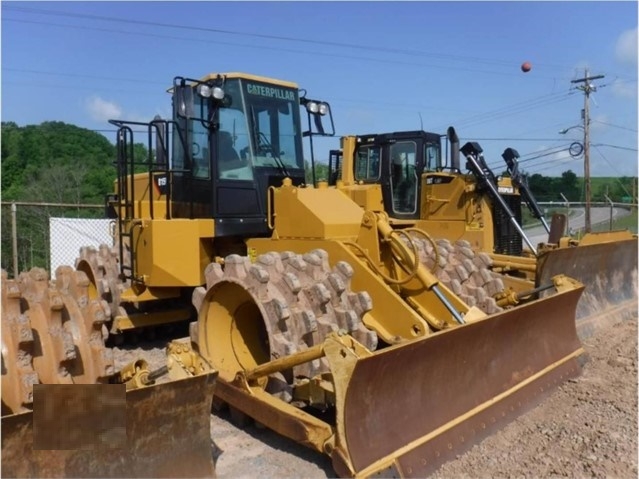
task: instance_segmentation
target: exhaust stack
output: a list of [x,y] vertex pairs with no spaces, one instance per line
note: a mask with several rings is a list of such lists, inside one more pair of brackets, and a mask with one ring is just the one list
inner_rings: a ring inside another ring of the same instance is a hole
[[460,170],[459,139],[454,128],[451,125],[447,130],[447,137],[450,143],[451,147],[450,157],[451,163],[451,168],[458,170]]

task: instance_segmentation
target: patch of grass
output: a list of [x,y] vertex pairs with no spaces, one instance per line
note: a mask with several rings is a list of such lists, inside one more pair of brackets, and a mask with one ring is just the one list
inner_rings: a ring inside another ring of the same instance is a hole
[[[612,230],[628,230],[635,234],[639,233],[638,232],[638,217],[636,209],[628,215],[620,218],[613,219]],[[610,222],[603,222],[592,226],[592,231],[610,231]]]

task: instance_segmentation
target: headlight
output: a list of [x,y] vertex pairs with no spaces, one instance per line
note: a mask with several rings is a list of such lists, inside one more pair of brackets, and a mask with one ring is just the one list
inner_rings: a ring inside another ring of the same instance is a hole
[[212,91],[212,95],[216,100],[220,100],[224,99],[225,95],[225,94],[224,90],[220,87],[214,87]]
[[318,113],[319,109],[319,104],[313,101],[311,101],[306,104],[306,108],[308,112],[314,114]]
[[212,93],[211,88],[207,85],[203,84],[199,84],[197,88],[197,91],[200,96],[205,98],[209,98],[210,97]]
[[327,114],[329,110],[328,104],[324,103],[320,103],[318,109],[319,114],[323,116]]

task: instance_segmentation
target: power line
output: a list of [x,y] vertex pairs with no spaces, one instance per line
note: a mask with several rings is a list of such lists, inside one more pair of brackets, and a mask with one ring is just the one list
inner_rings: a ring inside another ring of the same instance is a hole
[[69,17],[148,26],[206,32],[274,40],[294,42],[343,48],[350,48],[376,52],[383,51],[388,53],[430,57],[448,60],[466,62],[470,60],[474,62],[510,66],[517,62],[493,59],[427,52],[422,51],[347,43],[276,35],[255,33],[207,27],[130,19],[118,17],[113,17],[38,9],[24,7],[4,6],[4,10],[26,13]]
[[[25,13],[63,16],[150,26],[204,31],[212,33],[218,33],[290,41],[296,41],[313,44],[346,47],[368,50],[391,52],[414,56],[422,56],[452,60],[475,60],[479,62],[508,65],[512,63],[501,60],[493,60],[442,54],[436,54],[420,51],[368,46],[344,43],[313,40],[219,29],[134,20],[129,19],[42,10],[21,7],[5,6],[4,10],[12,10]],[[574,92],[556,93],[529,100],[487,113],[476,115],[456,122],[466,126],[477,123],[490,121],[517,114],[536,108],[564,101]],[[129,32],[73,25],[58,25],[51,23],[26,21],[28,23],[35,23],[72,28],[95,30],[100,30],[137,35],[146,35],[158,37],[175,38],[188,41],[198,41],[210,43],[225,44],[221,42],[149,34],[138,32]],[[482,141],[562,141],[557,139],[487,139]],[[380,61],[386,63],[393,63],[393,61],[362,57],[346,56],[357,60]],[[94,88],[63,86],[54,86],[55,88],[94,89]],[[238,45],[244,47],[278,49],[277,47],[257,47],[253,45]],[[106,80],[137,81],[132,79],[118,79],[101,77]],[[282,49],[296,53],[308,54],[308,52]],[[82,75],[86,78],[102,78],[94,75]],[[398,62],[415,66],[415,62]],[[432,68],[443,68],[460,69],[452,67],[436,67]],[[59,75],[74,76],[70,74],[56,73]],[[9,21],[23,21],[3,18]],[[37,73],[37,70],[23,71]],[[161,83],[142,80],[147,83]],[[333,54],[324,54],[330,56],[341,56]],[[461,69],[468,71],[478,70]],[[613,145],[604,145],[614,147]]]
[[[84,90],[96,92],[96,87],[94,86],[63,85],[35,83],[7,81],[3,80],[1,85],[10,85],[20,87],[25,87],[52,88],[58,90],[62,89],[75,90]],[[121,92],[128,93],[148,93],[148,90],[136,90],[126,89],[108,88],[100,87],[99,90],[102,91]]]
[[602,143],[598,143],[596,144],[591,144],[591,146],[603,146],[618,149],[624,150],[637,152],[638,151],[636,148],[626,147]]
[[[181,37],[177,36],[140,32],[134,32],[123,30],[118,30],[95,27],[89,27],[74,25],[13,19],[14,18],[2,18],[3,21],[7,21],[36,24],[59,27],[67,29],[77,29],[149,37],[221,45],[226,45],[254,49],[273,51],[273,50],[302,55],[307,56],[312,55],[338,58],[387,64],[393,64],[404,65],[423,68],[448,70],[487,74],[492,75],[503,75],[518,76],[519,74],[459,67],[419,63],[412,61],[404,61],[392,58],[388,59],[367,57],[315,51],[299,50],[274,46],[258,45],[250,45],[223,41]],[[537,75],[536,79],[546,79],[550,78]]]
[[607,162],[611,169],[617,173],[617,175],[622,176],[615,166],[609,161],[605,155],[601,152],[597,146],[598,145],[592,145],[602,158]]
[[565,92],[561,93],[554,93],[548,94],[532,99],[527,100],[487,113],[482,113],[474,115],[465,119],[451,123],[457,125],[463,125],[467,126],[472,124],[483,123],[499,119],[510,115],[524,112],[537,107],[544,106],[561,102],[566,100],[575,92]]
[[617,125],[605,122],[598,120],[592,120],[590,121],[594,122],[621,129],[633,132],[637,132],[638,130]]
[[146,79],[142,80],[138,79],[107,77],[96,75],[81,74],[75,73],[44,71],[40,70],[22,69],[14,68],[3,66],[2,71],[10,71],[20,73],[32,73],[40,75],[47,75],[71,77],[95,79],[113,81],[130,82],[134,83],[157,84],[161,84],[167,86],[167,82],[150,81]]
[[[493,111],[476,114],[466,119],[453,124],[467,126],[478,123],[497,119],[514,114],[520,113],[535,108],[552,104],[566,99],[573,93],[570,92],[566,93],[556,93],[543,95],[538,97],[522,101]],[[3,69],[10,71],[53,75],[95,79],[102,78],[112,81],[119,81],[143,83],[147,80],[139,80],[127,78],[101,77],[94,75],[90,75],[79,73],[57,72],[25,69],[7,68]],[[74,89],[95,90],[95,88],[91,87],[67,85],[50,85],[44,84],[43,86],[58,88]],[[18,83],[5,81],[4,84],[8,84],[24,86],[37,86],[35,85],[22,82]],[[348,101],[356,103],[370,104],[372,100],[337,100],[340,101]],[[431,108],[417,105],[410,105],[411,108]],[[118,89],[111,89],[111,91],[125,91]],[[160,84],[160,82],[146,82],[148,83],[155,83]],[[438,128],[443,130],[445,126]]]
[[506,138],[473,138],[474,141],[566,141],[562,138]]
[[[535,152],[522,155],[518,161],[519,164],[525,163],[541,158],[563,152],[568,150],[570,144],[562,145],[541,150]],[[488,163],[489,168],[495,169],[499,167],[503,163],[499,162],[492,162]]]

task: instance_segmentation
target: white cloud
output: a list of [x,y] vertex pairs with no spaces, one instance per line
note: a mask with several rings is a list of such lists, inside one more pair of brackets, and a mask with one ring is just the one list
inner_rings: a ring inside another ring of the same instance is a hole
[[621,63],[633,65],[637,65],[638,61],[638,52],[637,48],[638,36],[638,28],[633,28],[635,29],[625,31],[618,37],[615,49],[615,55],[617,60]]
[[618,97],[625,98],[635,98],[637,95],[637,88],[636,83],[633,83],[621,80],[614,80],[611,85],[613,93]]
[[96,96],[94,96],[87,100],[86,105],[87,110],[93,119],[100,122],[109,120],[110,119],[116,119],[121,117],[122,113],[122,109],[116,104]]

